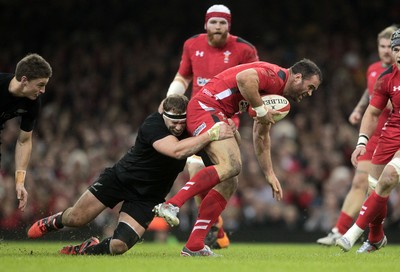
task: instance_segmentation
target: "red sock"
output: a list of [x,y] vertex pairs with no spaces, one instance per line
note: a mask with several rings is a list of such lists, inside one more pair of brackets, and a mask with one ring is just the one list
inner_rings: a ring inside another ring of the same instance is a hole
[[204,191],[199,194],[198,193],[198,198],[199,196],[202,201],[208,193],[210,191],[205,190],[207,191]]
[[209,231],[212,225],[217,221],[218,217],[226,207],[227,202],[223,196],[218,192],[212,189],[203,200],[199,208],[198,216],[192,231],[186,245],[187,248],[192,251],[196,251],[200,250],[204,248],[204,242],[205,238]]
[[378,195],[374,190],[372,193],[367,199],[364,203],[362,207],[358,217],[356,221],[357,226],[364,230],[366,229],[367,225],[375,219],[383,209],[385,209],[387,205],[388,197],[382,197]]
[[384,220],[387,214],[387,205],[385,205],[382,209],[379,214],[369,225],[370,231],[368,236],[368,240],[372,243],[376,243],[382,240],[384,233],[383,228]]
[[344,234],[346,233],[348,229],[352,226],[354,218],[350,217],[350,216],[342,211],[341,212],[336,225],[335,227],[337,228],[339,233],[343,235]]
[[220,181],[218,174],[214,166],[210,166],[201,170],[189,181],[170,199],[166,202],[174,205],[180,207],[189,199],[205,191],[211,190],[214,186],[218,184]]

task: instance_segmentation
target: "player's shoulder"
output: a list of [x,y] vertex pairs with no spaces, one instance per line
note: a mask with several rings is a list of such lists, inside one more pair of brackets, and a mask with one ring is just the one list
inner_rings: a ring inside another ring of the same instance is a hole
[[387,68],[384,68],[382,63],[381,61],[377,61],[369,65],[367,70],[368,72],[368,73],[381,70],[382,71],[386,69]]
[[147,117],[144,121],[142,125],[142,127],[146,128],[150,128],[152,129],[157,127],[158,128],[164,124],[161,114],[157,112],[155,112],[147,116]]
[[204,39],[205,34],[197,34],[192,36],[187,39],[186,38],[185,44],[189,45],[194,44],[200,42],[202,42]]
[[156,138],[161,138],[165,136],[169,133],[169,131],[165,124],[161,113],[155,112],[146,117],[146,118],[141,125],[139,130],[141,135],[145,135],[143,136],[149,138],[148,140]]
[[238,36],[234,35],[231,34],[230,36],[231,40],[238,44],[239,46],[252,47],[250,48],[255,49],[255,46],[253,44],[246,40]]
[[384,79],[389,78],[399,69],[395,69],[394,66],[394,65],[391,65],[380,74],[379,79]]

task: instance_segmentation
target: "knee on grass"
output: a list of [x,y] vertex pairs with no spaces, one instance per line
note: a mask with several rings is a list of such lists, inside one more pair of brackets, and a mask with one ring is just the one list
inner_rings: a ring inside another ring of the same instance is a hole
[[140,238],[136,232],[131,226],[124,222],[119,222],[118,226],[117,227],[114,232],[113,236],[111,240],[110,247],[111,254],[122,254],[129,250],[131,248],[137,243]]

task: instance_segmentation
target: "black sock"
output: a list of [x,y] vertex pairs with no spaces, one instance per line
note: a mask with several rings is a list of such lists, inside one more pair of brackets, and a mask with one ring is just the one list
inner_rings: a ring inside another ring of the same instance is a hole
[[57,229],[60,229],[64,227],[64,225],[62,223],[62,216],[65,211],[64,210],[61,214],[55,217],[55,220],[54,224],[56,228],[57,226]]
[[109,255],[111,254],[110,249],[110,242],[112,238],[113,237],[110,237],[105,239],[98,244],[94,246],[89,247],[85,250],[85,254],[90,255]]

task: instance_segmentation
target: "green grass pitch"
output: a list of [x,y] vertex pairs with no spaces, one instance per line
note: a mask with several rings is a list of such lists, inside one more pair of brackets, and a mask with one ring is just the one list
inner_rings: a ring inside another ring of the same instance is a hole
[[1,271],[37,271],[42,272],[53,271],[60,272],[67,271],[71,272],[80,271],[95,272],[110,271],[114,272],[127,271],[143,271],[156,272],[160,271],[177,272],[189,272],[206,271],[231,272],[235,271],[246,272],[270,271],[323,272],[333,271],[337,272],[390,271],[398,271],[400,263],[400,245],[389,245],[381,250],[372,254],[356,254],[355,250],[359,247],[358,243],[349,253],[342,253],[338,247],[324,247],[314,244],[284,244],[234,243],[227,249],[214,251],[224,256],[217,258],[202,257],[198,258],[188,258],[180,257],[179,253],[183,245],[180,243],[171,245],[146,242],[136,245],[129,251],[123,255],[117,256],[65,256],[58,254],[58,250],[69,243],[64,242],[43,242],[39,241],[29,242],[0,241],[0,265]]

